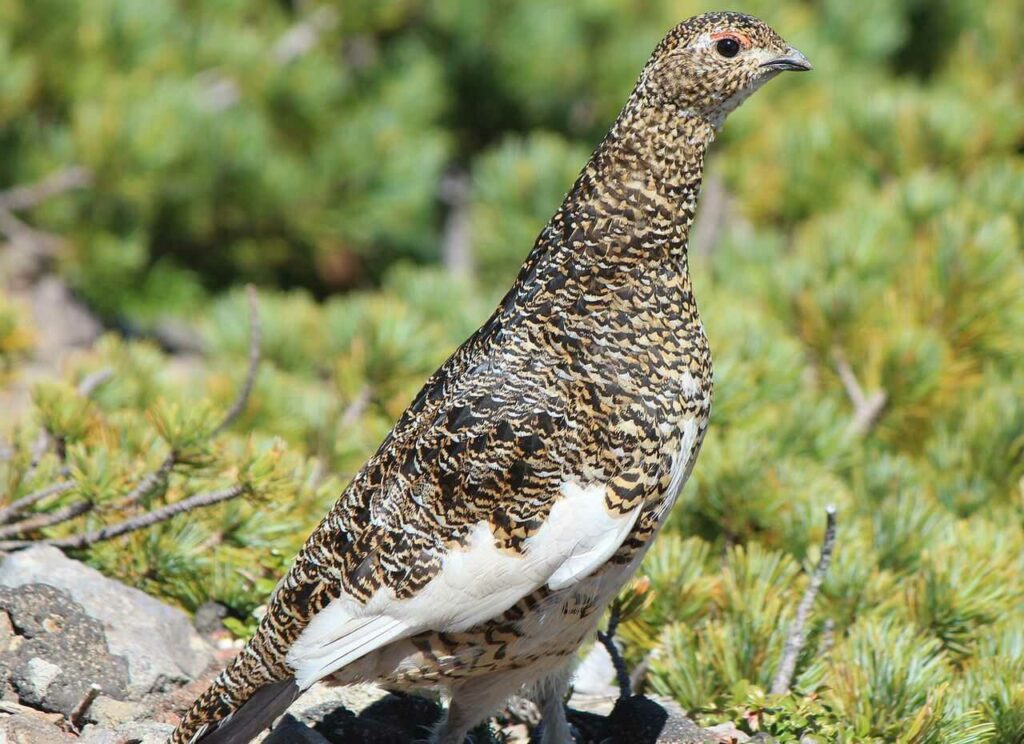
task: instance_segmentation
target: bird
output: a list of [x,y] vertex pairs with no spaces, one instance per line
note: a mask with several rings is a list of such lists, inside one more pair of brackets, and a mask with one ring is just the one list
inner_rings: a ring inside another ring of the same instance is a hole
[[687,256],[688,232],[694,218],[707,150],[729,113],[781,71],[810,71],[808,59],[758,18],[733,12],[709,12],[678,23],[656,46],[620,113],[531,249],[512,286],[486,322],[435,372],[308,539],[275,590],[254,636],[186,712],[171,737],[172,744],[244,744],[270,726],[298,696],[319,680],[342,685],[377,682],[392,690],[439,689],[449,697],[447,709],[428,737],[431,744],[462,744],[469,732],[520,690],[533,695],[542,714],[542,744],[572,742],[563,702],[579,647],[593,636],[604,610],[633,575],[694,467],[708,425],[712,394],[712,359],[694,297]]

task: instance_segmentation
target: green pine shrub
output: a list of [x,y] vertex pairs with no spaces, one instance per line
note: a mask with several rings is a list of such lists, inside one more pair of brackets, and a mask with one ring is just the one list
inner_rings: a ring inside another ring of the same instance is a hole
[[[191,610],[210,598],[230,607],[232,630],[243,636],[298,546],[437,365],[487,316],[627,93],[653,43],[678,18],[718,5],[704,0],[518,2],[198,2],[82,0],[67,3],[0,1],[0,190],[75,163],[90,168],[94,183],[19,214],[26,222],[67,239],[56,269],[107,321],[145,328],[169,315],[197,330],[204,351],[176,357],[113,333],[72,357],[55,381],[36,384],[30,409],[0,419],[0,508],[58,481],[74,483],[31,507],[33,518],[90,503],[77,519],[31,530],[26,537],[60,539],[236,484],[243,495],[73,553],[111,574]],[[725,186],[727,218],[689,262],[716,363],[712,424],[693,478],[641,569],[650,588],[620,629],[628,660],[648,663],[647,690],[673,696],[705,724],[728,722],[788,742],[1024,742],[1024,579],[1024,345],[1024,77],[1018,71],[1019,2],[749,1],[740,8],[767,19],[815,62],[815,73],[775,82],[731,117],[708,161],[709,175]],[[792,687],[785,695],[768,694],[794,614],[819,556],[827,503],[839,506],[837,550],[809,620]],[[449,205],[440,197],[442,180],[452,173],[466,176],[465,210],[476,273],[455,279],[438,266]],[[26,383],[34,336],[21,305],[0,296],[0,384]],[[245,380],[249,338],[245,295],[234,287],[249,279],[260,283],[263,358],[247,407],[226,431],[215,430]],[[844,364],[866,394],[883,393],[884,405],[859,429]],[[174,451],[174,468],[135,504],[124,499]],[[84,396],[78,386],[102,369],[111,376]],[[50,445],[33,465],[42,430]]]

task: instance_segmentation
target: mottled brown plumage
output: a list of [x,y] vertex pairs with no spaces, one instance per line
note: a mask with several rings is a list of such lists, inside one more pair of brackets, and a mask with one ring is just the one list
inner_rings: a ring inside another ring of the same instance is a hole
[[534,245],[514,285],[490,319],[437,371],[309,539],[276,591],[256,636],[186,715],[171,741],[243,742],[267,725],[306,686],[325,675],[343,684],[373,679],[395,687],[443,686],[453,694],[449,714],[434,741],[457,744],[469,729],[524,684],[538,683],[545,724],[545,744],[564,743],[568,734],[560,704],[574,652],[593,631],[601,611],[635,569],[693,466],[706,429],[711,401],[711,358],[687,271],[687,237],[700,188],[705,150],[727,114],[759,86],[782,69],[808,69],[807,61],[761,21],[738,13],[712,13],[693,18],[674,28],[656,48],[621,114]]

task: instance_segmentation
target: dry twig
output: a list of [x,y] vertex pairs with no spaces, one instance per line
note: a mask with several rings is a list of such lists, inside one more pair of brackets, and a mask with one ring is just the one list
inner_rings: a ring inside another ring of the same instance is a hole
[[836,537],[836,507],[830,504],[826,509],[826,529],[820,556],[808,586],[797,608],[796,614],[787,635],[779,665],[770,690],[771,694],[784,694],[790,689],[795,670],[797,660],[807,640],[806,624],[818,593],[823,583],[832,559]]
[[90,397],[95,390],[113,377],[113,371],[109,368],[104,368],[86,375],[79,383],[77,387],[77,392],[81,395],[86,398]]
[[35,491],[17,500],[0,510],[0,524],[6,524],[26,509],[49,496],[63,493],[69,491],[76,485],[72,482],[68,481],[54,484]]
[[261,351],[260,347],[262,330],[260,319],[257,292],[253,284],[249,284],[246,288],[249,306],[249,341],[248,364],[246,377],[232,405],[220,423],[214,429],[211,435],[215,436],[223,431],[233,423],[246,407],[255,383],[261,356]]
[[15,715],[23,715],[28,716],[52,723],[59,723],[63,717],[60,713],[46,713],[37,709],[9,700],[0,700],[0,713]]
[[322,7],[312,12],[304,19],[290,27],[278,40],[272,51],[275,61],[281,65],[287,64],[311,51],[319,42],[324,33],[328,32],[338,23],[338,15],[334,9],[329,7]]
[[474,275],[474,259],[472,247],[472,238],[469,214],[469,199],[470,187],[468,174],[463,171],[459,171],[444,178],[441,184],[441,198],[448,208],[448,213],[444,223],[441,240],[441,248],[442,262],[447,272],[452,276],[469,277]]
[[153,490],[166,481],[167,477],[177,462],[177,454],[173,451],[165,457],[157,469],[145,475],[127,495],[118,503],[117,508],[122,509],[133,505],[150,494]]
[[865,436],[876,424],[887,402],[887,393],[883,390],[875,390],[870,395],[866,395],[850,365],[841,350],[837,348],[832,351],[837,372],[848,396],[854,407],[854,415],[848,428],[854,434],[859,437]]
[[79,732],[84,717],[95,700],[102,690],[100,686],[94,683],[88,689],[82,699],[76,706],[68,718],[68,722],[73,731]]
[[342,413],[339,419],[339,429],[344,430],[354,425],[365,411],[371,400],[372,396],[372,391],[371,387],[367,385],[362,387]]
[[57,171],[34,183],[13,187],[0,192],[0,233],[5,235],[12,241],[36,247],[37,251],[45,254],[53,252],[62,242],[58,236],[32,227],[14,215],[16,211],[31,209],[56,196],[70,190],[87,186],[91,181],[91,173],[85,168],[78,166],[71,166]]
[[0,193],[0,210],[7,211],[19,211],[32,208],[50,199],[67,191],[88,186],[91,182],[91,174],[89,170],[80,166],[70,166],[54,172],[34,183],[10,188]]
[[93,502],[86,500],[80,500],[55,511],[37,514],[17,522],[0,528],[0,539],[21,535],[40,529],[56,525],[75,518],[93,509]]

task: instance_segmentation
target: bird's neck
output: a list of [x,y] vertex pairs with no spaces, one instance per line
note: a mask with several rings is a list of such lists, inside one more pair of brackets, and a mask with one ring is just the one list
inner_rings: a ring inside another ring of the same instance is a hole
[[588,162],[562,204],[538,238],[515,283],[481,334],[481,339],[498,338],[514,327],[528,333],[533,324],[524,321],[537,312],[557,312],[561,326],[605,322],[616,315],[632,326],[656,315],[659,323],[699,325],[687,264],[687,241],[701,185],[705,151],[716,133],[713,123],[666,106],[652,107],[635,94]]
[[714,122],[666,104],[651,105],[635,94],[620,114],[611,130],[595,151],[548,228],[560,228],[568,243],[559,247],[573,253],[579,261],[597,260],[606,265],[613,263],[620,269],[643,270],[667,266],[681,267],[685,272],[688,235],[694,216],[703,175],[705,153],[715,134]]

